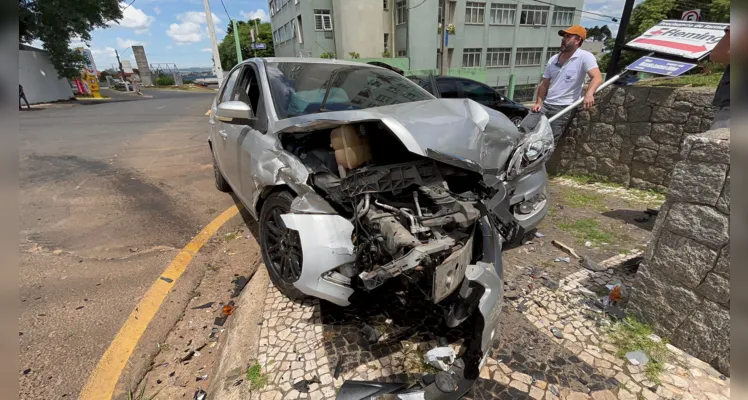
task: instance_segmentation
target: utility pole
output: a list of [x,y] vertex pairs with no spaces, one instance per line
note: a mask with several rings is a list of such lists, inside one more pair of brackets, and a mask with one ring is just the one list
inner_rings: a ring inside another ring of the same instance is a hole
[[441,42],[440,46],[441,52],[441,62],[440,75],[446,76],[449,68],[448,63],[448,50],[446,44],[448,34],[447,29],[447,22],[448,7],[449,3],[448,0],[441,0],[442,7],[441,20]]
[[213,69],[216,74],[217,79],[219,87],[220,87],[224,79],[223,75],[223,71],[221,65],[220,57],[216,40],[215,33],[214,23],[212,17],[212,13],[210,7],[209,0],[203,0],[208,28],[209,37],[210,37],[213,59]]
[[[253,43],[257,43],[259,39],[259,33],[258,22],[257,24],[258,19],[254,19],[255,28],[253,40]],[[257,49],[255,45],[254,52],[254,57],[257,57]],[[296,25],[294,22],[294,29],[296,29]],[[294,43],[294,48],[295,46],[295,41]]]
[[118,52],[115,48],[115,54],[118,61],[119,69],[121,73],[123,82],[125,86],[125,91],[129,93],[129,89],[128,85],[123,68],[119,56]]
[[239,41],[239,36],[238,27],[236,21],[237,20],[232,19],[231,22],[232,22],[235,45],[237,56],[237,63],[241,63],[243,60],[243,58]]
[[616,38],[614,47],[612,51],[606,75],[606,79],[614,76],[618,71],[617,67],[620,57],[621,52],[625,39],[625,33],[628,26],[634,5],[635,0],[626,0],[621,18],[620,24]]

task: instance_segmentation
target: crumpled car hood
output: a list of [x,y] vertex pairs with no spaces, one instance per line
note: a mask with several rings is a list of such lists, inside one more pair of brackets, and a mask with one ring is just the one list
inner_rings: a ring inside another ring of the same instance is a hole
[[469,99],[436,99],[430,100],[358,110],[337,111],[305,115],[282,120],[276,123],[271,130],[277,133],[288,132],[301,132],[329,128],[350,123],[367,121],[380,120],[398,137],[408,150],[416,154],[481,173],[498,174],[503,168],[519,141],[521,134],[511,121],[502,113],[485,107]]

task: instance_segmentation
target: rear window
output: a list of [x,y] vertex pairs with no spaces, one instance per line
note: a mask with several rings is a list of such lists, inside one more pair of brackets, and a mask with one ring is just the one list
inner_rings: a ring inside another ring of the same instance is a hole
[[280,119],[320,112],[362,109],[432,99],[433,97],[410,80],[392,71],[380,68],[370,67],[364,64],[360,66],[320,63],[292,63],[267,63],[267,73],[276,111]]

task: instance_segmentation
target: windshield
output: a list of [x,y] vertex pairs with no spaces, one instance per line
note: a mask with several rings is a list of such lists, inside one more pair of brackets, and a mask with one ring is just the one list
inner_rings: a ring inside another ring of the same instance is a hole
[[276,111],[279,119],[320,112],[362,109],[432,99],[431,95],[406,78],[389,70],[362,65],[356,66],[327,63],[301,63],[285,62],[283,63],[267,63],[267,73]]

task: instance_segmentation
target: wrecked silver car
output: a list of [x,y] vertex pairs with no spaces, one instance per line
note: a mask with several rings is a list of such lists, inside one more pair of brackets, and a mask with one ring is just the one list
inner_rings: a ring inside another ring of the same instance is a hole
[[213,156],[216,185],[221,191],[233,191],[258,222],[263,259],[275,286],[289,298],[312,296],[346,307],[353,292],[375,293],[387,280],[400,279],[419,290],[444,313],[447,326],[454,327],[479,313],[473,349],[468,349],[463,375],[474,380],[497,329],[503,285],[502,244],[519,240],[542,220],[548,207],[545,161],[555,145],[547,119],[535,114],[533,126],[517,128],[505,115],[467,99],[437,99],[414,83],[390,70],[365,64],[320,59],[272,58],[247,60],[230,71],[211,108],[209,145]]

